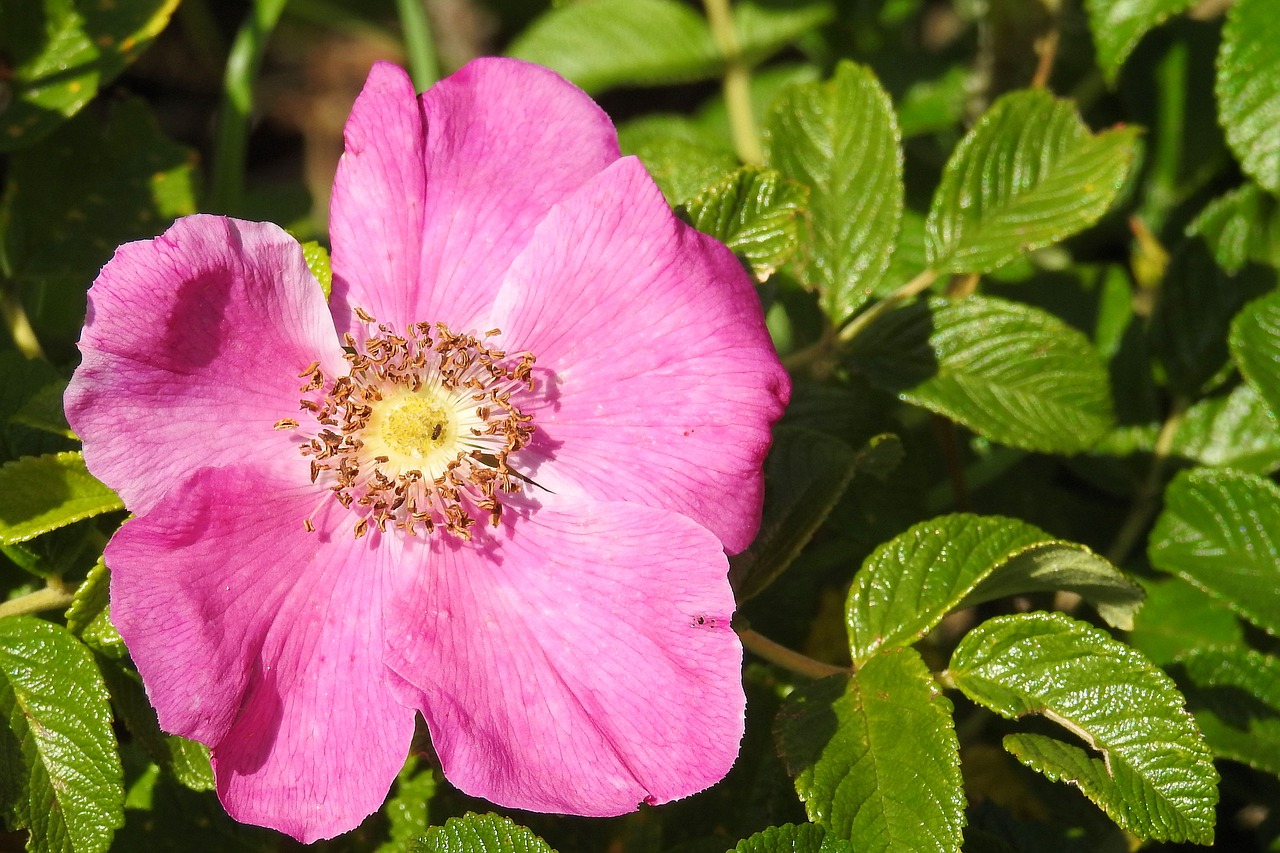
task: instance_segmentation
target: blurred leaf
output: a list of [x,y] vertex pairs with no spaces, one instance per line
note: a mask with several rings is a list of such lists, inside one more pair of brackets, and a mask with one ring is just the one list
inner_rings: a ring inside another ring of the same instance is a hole
[[1109,84],[1114,83],[1123,64],[1145,34],[1172,16],[1185,10],[1194,4],[1195,0],[1086,0],[1085,4],[1097,53],[1097,62]]
[[288,847],[280,834],[274,831],[238,823],[231,819],[212,791],[198,792],[181,785],[170,775],[161,773],[158,767],[151,765],[130,785],[126,800],[126,824],[117,834],[115,848],[125,853],[136,851],[148,853],[277,853]]
[[1241,762],[1259,770],[1280,776],[1280,659],[1241,647],[1193,649],[1179,659],[1173,673],[1186,695],[1188,704],[1207,742],[1217,756]]
[[[688,6],[675,0],[594,0],[590,3],[573,3],[549,10],[520,34],[508,49],[508,55],[551,67],[591,94],[617,86],[679,83],[714,78],[723,71],[723,56],[703,17]],[[801,0],[790,3],[744,0],[733,7],[740,52],[750,63],[760,62],[831,17],[830,3]]]
[[870,69],[846,61],[839,63],[832,81],[794,86],[778,100],[767,117],[764,129],[768,164],[810,189],[808,233],[801,243],[809,248],[797,260],[805,284],[818,290],[821,306],[837,326],[869,299],[887,267],[898,229],[903,205],[902,159],[899,133],[891,101]]
[[854,848],[847,842],[833,837],[829,839],[825,830],[817,824],[786,825],[770,827],[738,843],[729,853],[854,853]]
[[1120,128],[1093,135],[1083,123],[1071,102],[1057,99],[1043,90],[1021,90],[1001,97],[957,146],[945,168],[927,220],[928,265],[941,272],[989,272],[1031,250],[1051,245],[1095,223],[1113,202],[1124,183],[1136,150],[1136,129]]
[[748,166],[738,170],[704,190],[684,205],[690,223],[698,230],[717,238],[748,263],[757,281],[763,282],[796,251],[798,239],[798,221],[807,207],[808,189],[802,185],[786,180],[775,170]]
[[753,597],[774,581],[794,560],[826,518],[854,476],[858,460],[851,448],[839,441],[816,431],[792,427],[778,427],[775,432],[773,445],[765,464],[766,492],[760,532],[747,550],[731,559],[730,580],[734,587],[736,600],[741,603]]
[[0,716],[6,724],[0,730],[0,805],[9,828],[30,830],[28,849],[56,853],[98,853],[110,847],[114,829],[124,824],[122,772],[106,690],[88,650],[61,626],[27,616],[0,618]]
[[429,828],[426,835],[409,848],[414,853],[553,853],[552,848],[528,829],[514,823],[510,819],[493,814],[480,815],[469,813],[462,817],[451,818],[442,826]]
[[1072,454],[1089,448],[1105,434],[1113,419],[1106,368],[1085,336],[1046,312],[1024,305],[987,297],[973,296],[956,301],[935,297],[889,312],[854,338],[848,355],[876,387],[898,394],[901,399],[946,416],[991,439],[1015,448]]
[[1272,193],[1280,192],[1280,17],[1276,13],[1275,0],[1235,0],[1228,11],[1219,54],[1215,89],[1219,108],[1219,121],[1225,131],[1228,142],[1247,174]]
[[173,0],[11,0],[0,5],[0,55],[10,66],[3,81],[11,88],[9,106],[0,105],[0,153],[32,145],[87,104],[100,89],[135,59],[165,27],[180,0]]
[[623,153],[639,156],[670,204],[674,206],[685,202],[735,170],[739,164],[735,155],[721,144],[720,140],[709,135],[688,119],[680,116],[656,115],[627,122],[619,127],[619,142]]
[[163,135],[145,102],[135,98],[115,105],[108,126],[102,127],[88,112],[67,123],[39,147],[14,154],[10,159],[7,190],[0,206],[0,258],[7,259],[10,277],[14,279],[43,338],[53,334],[69,344],[76,338],[85,316],[85,291],[118,244],[159,234],[175,217],[195,212],[193,153]]
[[1041,735],[1010,735],[1004,744],[1020,761],[1056,781],[1067,781],[1078,787],[1122,827],[1142,838],[1212,844],[1218,779],[1210,753],[1172,680],[1137,652],[1087,624],[1056,613],[1033,613],[993,618],[968,633],[956,649],[948,672],[956,685],[968,698],[1010,719],[1037,713],[1060,725],[1085,742],[1091,751]]
[[1188,236],[1200,236],[1208,243],[1217,265],[1233,276],[1250,263],[1280,267],[1280,201],[1251,182],[1209,202],[1187,229]]
[[849,592],[846,619],[855,664],[883,649],[912,644],[933,629],[950,611],[1008,595],[1051,590],[1074,590],[1092,602],[1110,622],[1129,626],[1142,600],[1142,590],[1105,560],[1081,545],[1060,541],[1034,526],[1009,518],[955,513],[918,524],[878,548],[864,563]]
[[850,840],[859,853],[919,853],[960,850],[965,804],[959,767],[959,745],[952,723],[952,704],[939,690],[922,658],[913,649],[900,648],[872,656],[849,677],[835,676],[800,687],[788,697],[775,726],[779,749],[811,820],[822,825],[832,837]]
[[1229,609],[1194,586],[1176,577],[1145,582],[1146,600],[1126,638],[1128,642],[1156,664],[1165,665],[1184,652],[1201,647],[1234,645],[1242,643],[1244,636],[1241,622]]
[[38,359],[28,359],[12,351],[0,352],[0,425],[0,453],[3,459],[15,459],[21,456],[35,456],[69,447],[67,442],[53,434],[25,423],[17,417],[31,405],[39,406],[42,412],[46,403],[37,400],[48,393],[47,389],[66,383],[60,373],[46,361]]
[[1273,416],[1280,416],[1280,292],[1274,292],[1250,303],[1233,319],[1230,331],[1229,346],[1233,357],[1245,379],[1262,397]]
[[319,283],[326,300],[329,298],[332,284],[332,273],[329,253],[325,247],[316,241],[309,241],[301,244],[305,261],[310,271]]
[[10,418],[11,422],[72,440],[78,439],[67,423],[63,408],[63,398],[68,382],[60,377],[30,396],[24,404]]
[[1230,467],[1256,474],[1268,474],[1280,467],[1280,433],[1273,415],[1255,389],[1242,383],[1227,394],[1202,399],[1187,410],[1175,434],[1172,454],[1211,467]]
[[905,91],[899,100],[897,112],[903,139],[948,130],[962,123],[972,83],[972,70],[960,65],[951,65],[935,79],[918,81]]
[[379,853],[400,853],[408,848],[412,841],[422,836],[429,829],[429,803],[437,787],[436,777],[431,768],[412,754],[398,775],[393,792],[382,808],[390,824],[389,839],[378,848]]
[[1263,478],[1227,469],[1199,469],[1180,473],[1166,489],[1164,508],[1149,539],[1148,556],[1153,566],[1179,576],[1225,602],[1229,607],[1272,634],[1280,634],[1280,541],[1280,487]]
[[0,465],[0,544],[12,544],[25,541],[80,520],[123,508],[123,503],[112,491],[88,473],[80,452],[65,452],[37,457],[27,457]]

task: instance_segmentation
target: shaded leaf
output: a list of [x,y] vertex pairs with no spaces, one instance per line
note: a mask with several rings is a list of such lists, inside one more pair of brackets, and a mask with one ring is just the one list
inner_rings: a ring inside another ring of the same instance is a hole
[[0,544],[12,544],[25,541],[80,520],[123,508],[123,503],[112,491],[88,473],[80,452],[65,452],[37,457],[27,457],[0,465]]
[[1276,15],[1274,0],[1236,0],[1228,11],[1218,58],[1215,90],[1219,111],[1219,119],[1229,144],[1246,172],[1263,187],[1274,193],[1280,192],[1280,16]]
[[956,649],[948,672],[955,685],[972,700],[1010,719],[1037,713],[1062,726],[1089,745],[1089,750],[1046,736],[1014,734],[1005,738],[1005,747],[1021,761],[1052,779],[1076,785],[1120,826],[1142,838],[1212,843],[1218,779],[1209,751],[1172,680],[1139,653],[1093,627],[1058,613],[1032,613],[990,619],[967,634]]
[[941,621],[952,610],[1009,595],[1048,590],[1072,589],[1090,600],[1109,621],[1128,627],[1142,599],[1142,590],[1105,560],[1081,545],[1057,540],[1038,528],[1011,518],[955,513],[918,524],[878,548],[865,561],[850,590],[845,616],[855,663],[869,658],[881,649],[913,644]]
[[1272,634],[1280,634],[1280,514],[1280,488],[1267,479],[1227,469],[1200,469],[1179,474],[1166,489],[1164,508],[1149,539],[1148,556],[1154,567],[1176,574],[1226,603],[1230,608]]
[[848,677],[834,676],[799,688],[788,697],[775,727],[779,748],[811,820],[824,826],[831,837],[851,840],[858,853],[959,851],[964,820],[964,799],[959,768],[959,745],[953,727],[951,702],[942,695],[920,655],[906,647],[875,655]]
[[1086,337],[1049,313],[1026,305],[973,295],[957,301],[936,297],[888,313],[854,338],[848,355],[876,386],[897,394],[902,399],[946,416],[995,441],[1018,448],[1070,454],[1089,448],[1105,434],[1113,418],[1106,368]]
[[743,167],[703,191],[684,205],[689,222],[698,230],[717,238],[747,262],[757,281],[763,282],[794,253],[798,242],[798,220],[806,208],[808,192],[806,187],[787,180],[774,170],[754,167]]
[[1280,659],[1241,647],[1196,648],[1178,659],[1172,673],[1186,694],[1188,706],[1215,755],[1244,763],[1256,769],[1280,776]]
[[623,153],[639,156],[671,206],[682,204],[735,170],[739,164],[735,155],[721,144],[721,140],[709,136],[686,118],[677,116],[655,115],[627,122],[619,128],[619,142]]
[[481,815],[469,813],[459,818],[451,818],[442,826],[429,828],[426,835],[409,848],[416,853],[553,853],[552,849],[529,829],[516,824],[508,818],[492,814]]
[[1146,33],[1172,16],[1189,8],[1196,0],[1086,0],[1085,4],[1096,49],[1098,64],[1109,83],[1114,83],[1126,59]]
[[0,729],[0,802],[9,827],[30,831],[29,849],[59,853],[96,853],[109,849],[114,830],[123,824],[123,778],[106,690],[88,650],[61,626],[29,617],[0,618],[0,711],[6,725]]
[[940,272],[989,272],[1029,251],[1051,245],[1093,224],[1109,208],[1125,181],[1136,150],[1136,129],[1120,128],[1093,135],[1082,122],[1073,104],[1040,90],[1021,90],[1001,97],[958,145],[947,164],[933,200],[926,227],[929,265]]
[[1227,607],[1190,584],[1174,576],[1145,583],[1146,601],[1126,639],[1133,646],[1154,662],[1161,665],[1167,664],[1186,651],[1200,647],[1237,645],[1243,642],[1244,636],[1241,622]]
[[35,456],[54,451],[71,448],[67,442],[42,428],[36,428],[19,420],[19,414],[34,405],[44,411],[45,403],[36,401],[48,393],[47,389],[66,383],[65,379],[46,361],[39,359],[28,359],[13,351],[0,352],[0,410],[0,453],[5,460],[26,456]]
[[1246,305],[1232,322],[1229,339],[1230,351],[1245,380],[1258,392],[1273,415],[1280,415],[1280,292],[1274,292]]
[[810,189],[808,231],[802,242],[810,253],[797,259],[803,282],[818,291],[822,307],[838,326],[870,298],[888,265],[901,218],[903,198],[901,139],[891,101],[873,73],[867,68],[846,61],[839,64],[831,81],[794,86],[778,99],[766,120],[764,130],[768,164]]

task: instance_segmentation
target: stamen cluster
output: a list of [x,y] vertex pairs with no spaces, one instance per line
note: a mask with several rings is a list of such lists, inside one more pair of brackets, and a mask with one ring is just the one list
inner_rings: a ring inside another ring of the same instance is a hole
[[[362,310],[355,311],[369,331],[360,342],[347,332],[343,347],[350,372],[330,382],[315,362],[298,374],[305,380],[300,408],[314,417],[318,429],[300,445],[300,453],[310,459],[311,481],[327,483],[337,501],[357,513],[353,534],[360,539],[373,528],[385,533],[389,525],[413,536],[419,528],[430,534],[438,528],[467,541],[477,518],[487,514],[490,526],[499,527],[502,511],[501,495],[520,491],[522,477],[508,466],[508,457],[528,444],[534,432],[533,420],[514,404],[511,395],[533,389],[533,355],[527,352],[509,359],[505,351],[486,345],[500,330],[486,331],[482,337],[452,332],[444,323],[414,323],[401,336]],[[275,424],[278,429],[296,429],[297,421],[286,417]],[[310,518],[303,523],[309,531],[315,528]]]

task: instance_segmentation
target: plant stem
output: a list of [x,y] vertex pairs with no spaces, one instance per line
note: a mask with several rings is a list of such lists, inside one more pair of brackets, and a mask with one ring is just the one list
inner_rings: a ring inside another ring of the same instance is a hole
[[1108,560],[1118,566],[1124,561],[1137,543],[1159,506],[1164,477],[1176,434],[1182,422],[1188,403],[1184,398],[1177,398],[1157,437],[1152,453],[1152,460],[1147,477],[1138,492],[1131,510],[1106,555]]
[[916,296],[928,289],[938,277],[938,271],[926,269],[896,291],[872,306],[856,317],[842,329],[839,335],[840,341],[847,343],[877,319],[903,302]]
[[27,359],[47,359],[30,322],[20,298],[10,287],[6,286],[0,292],[0,313],[18,351]]
[[741,53],[728,0],[702,0],[710,28],[725,61],[723,89],[735,149],[740,161],[749,164],[762,164],[764,160],[763,150],[753,112],[750,87],[750,68]]
[[245,191],[246,155],[255,84],[270,35],[278,21],[287,0],[254,0],[251,13],[239,30],[229,53],[224,78],[223,100],[213,158],[213,176],[209,207],[218,212],[239,213]]
[[68,608],[74,599],[74,591],[51,581],[46,587],[4,602],[0,602],[0,618],[10,616],[23,615],[48,610]]
[[818,679],[834,675],[851,675],[850,669],[821,662],[779,644],[748,628],[736,629],[744,647],[764,660],[810,678]]
[[420,92],[426,90],[440,78],[440,70],[429,20],[423,0],[397,0],[397,4],[406,52],[408,56],[412,78],[416,89]]

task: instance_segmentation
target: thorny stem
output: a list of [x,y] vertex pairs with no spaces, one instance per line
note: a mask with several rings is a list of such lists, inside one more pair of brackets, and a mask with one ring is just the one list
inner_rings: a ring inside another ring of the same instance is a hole
[[397,0],[397,4],[406,52],[408,56],[414,86],[419,92],[424,91],[440,78],[440,70],[429,19],[425,7],[424,0]]
[[57,581],[51,580],[48,586],[7,601],[0,602],[0,618],[57,609],[65,609],[70,606],[74,599],[74,591]]
[[18,351],[28,359],[47,359],[19,297],[10,288],[4,288],[0,293],[0,313]]
[[735,628],[745,648],[764,660],[807,677],[819,679],[834,675],[851,675],[852,669],[823,663],[779,644],[748,628]]
[[724,58],[726,65],[723,81],[723,89],[736,153],[743,162],[749,164],[761,164],[764,160],[763,150],[753,114],[750,89],[750,69],[741,52],[728,0],[703,0],[710,28]]
[[938,277],[939,273],[932,269],[926,269],[896,291],[883,299],[855,318],[840,331],[839,340],[846,344],[881,316],[905,301],[914,297],[927,290]]
[[1188,404],[1186,399],[1177,397],[1157,437],[1153,450],[1151,463],[1147,477],[1138,492],[1131,510],[1106,555],[1109,561],[1117,565],[1124,561],[1137,543],[1157,509],[1165,472],[1177,432],[1181,424]]

